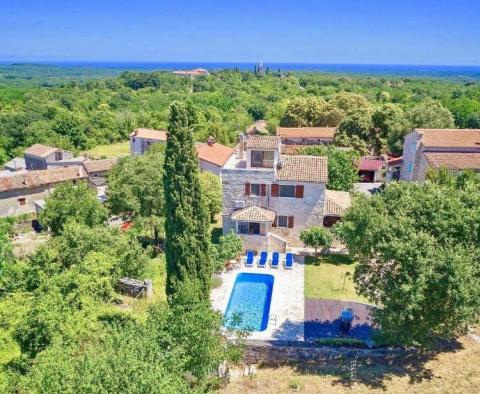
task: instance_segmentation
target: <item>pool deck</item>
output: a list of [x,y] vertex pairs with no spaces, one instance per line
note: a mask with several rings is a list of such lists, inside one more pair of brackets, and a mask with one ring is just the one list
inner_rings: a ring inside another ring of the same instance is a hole
[[213,308],[219,311],[223,314],[225,312],[236,277],[238,273],[252,273],[269,274],[274,276],[274,282],[269,317],[269,322],[266,330],[259,332],[252,332],[247,339],[258,340],[304,341],[305,300],[304,295],[304,271],[303,256],[295,256],[295,262],[292,270],[285,270],[282,265],[276,269],[272,269],[269,265],[265,268],[251,267],[245,267],[243,263],[231,271],[225,272],[221,274],[222,284],[219,288],[213,289],[210,296]]

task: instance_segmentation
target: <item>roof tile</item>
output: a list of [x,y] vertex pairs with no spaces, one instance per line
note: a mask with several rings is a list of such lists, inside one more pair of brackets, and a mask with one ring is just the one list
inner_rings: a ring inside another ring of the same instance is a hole
[[281,145],[281,141],[280,137],[276,136],[261,136],[249,135],[246,140],[246,149],[279,149],[280,145]]
[[469,169],[480,170],[480,152],[476,152],[472,153],[468,152],[425,152],[424,154],[427,161],[431,167],[436,168],[445,168],[453,170],[460,170]]
[[231,218],[236,221],[253,222],[273,222],[276,216],[275,212],[255,205],[247,207],[237,211],[232,214]]
[[328,161],[326,157],[320,156],[292,155],[282,155],[282,165],[277,169],[276,180],[306,182],[327,183],[328,179],[328,167],[327,165]]
[[312,138],[333,139],[335,134],[336,128],[334,127],[277,127],[276,132],[277,136],[284,138]]

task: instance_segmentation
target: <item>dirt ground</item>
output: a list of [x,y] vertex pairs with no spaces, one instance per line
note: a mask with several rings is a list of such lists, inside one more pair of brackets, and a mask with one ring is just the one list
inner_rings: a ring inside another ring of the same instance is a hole
[[50,236],[46,233],[37,233],[33,231],[28,231],[16,235],[12,241],[14,255],[19,258],[22,258],[34,252],[37,248],[48,240]]
[[338,361],[299,366],[300,365],[283,366],[276,368],[259,368],[253,377],[241,377],[229,383],[227,387],[219,391],[223,394],[250,393],[274,394],[295,392],[306,393],[373,393],[378,392],[401,393],[472,393],[479,392],[480,382],[480,343],[470,336],[462,339],[439,352],[400,358],[396,357],[377,359],[358,359],[355,371],[355,379],[352,381],[352,358]]

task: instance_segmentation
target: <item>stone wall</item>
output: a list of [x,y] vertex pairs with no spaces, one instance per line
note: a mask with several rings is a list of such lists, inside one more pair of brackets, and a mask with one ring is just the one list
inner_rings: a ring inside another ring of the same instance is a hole
[[[0,217],[11,216],[28,213],[35,213],[36,211],[34,201],[47,198],[54,189],[53,187],[49,189],[49,188],[45,186],[19,190],[7,191],[0,194]],[[25,198],[25,205],[19,205],[18,198]]]
[[405,181],[410,181],[414,179],[415,163],[417,159],[417,153],[420,136],[416,131],[412,131],[411,133],[407,134],[404,141],[403,156],[403,163],[400,178]]
[[314,361],[318,362],[341,359],[352,357],[365,358],[382,358],[393,355],[400,355],[408,353],[408,350],[402,349],[363,349],[347,347],[330,347],[326,346],[316,347],[312,344],[292,345],[293,346],[283,345],[266,344],[248,344],[243,359],[244,364],[250,365],[255,364],[259,364],[267,366],[276,366],[293,362],[298,363]]

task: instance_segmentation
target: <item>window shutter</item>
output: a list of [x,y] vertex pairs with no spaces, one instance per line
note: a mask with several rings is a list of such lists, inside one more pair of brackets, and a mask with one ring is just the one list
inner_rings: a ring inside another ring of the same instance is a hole
[[277,227],[277,216],[275,216],[275,218],[272,224],[272,227]]
[[294,226],[294,218],[293,216],[289,216],[288,219],[288,228],[293,228]]
[[295,192],[295,197],[298,198],[303,198],[304,196],[304,185],[296,185]]
[[261,191],[261,196],[266,196],[266,184],[262,184],[260,185]]
[[271,196],[274,197],[278,197],[279,195],[279,185],[277,184],[272,184],[271,187]]
[[248,196],[250,195],[250,183],[245,183],[245,195]]

